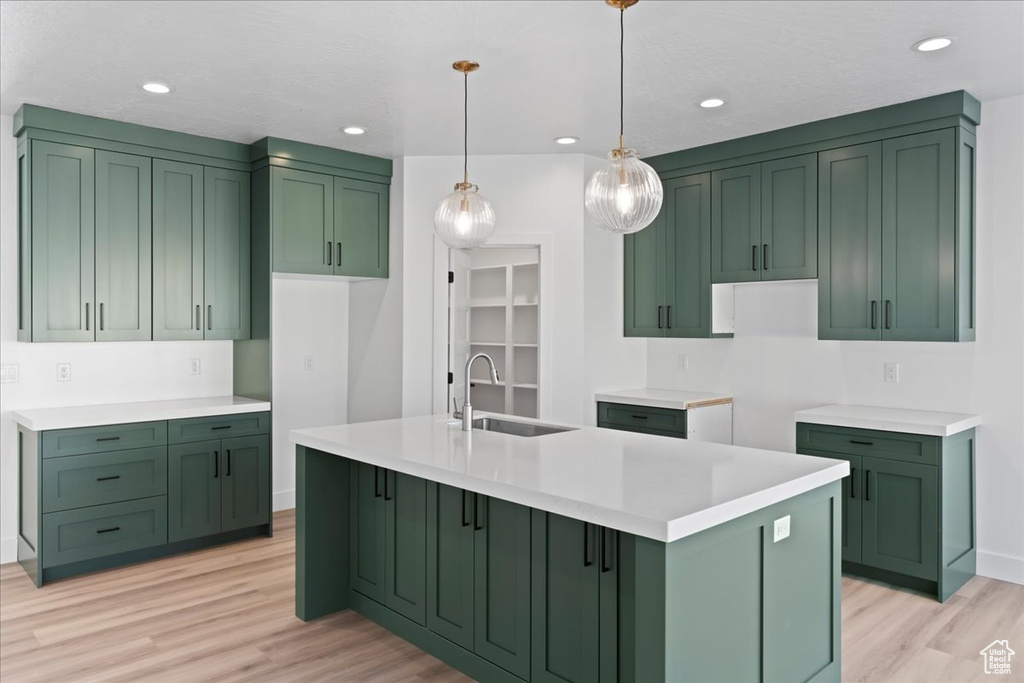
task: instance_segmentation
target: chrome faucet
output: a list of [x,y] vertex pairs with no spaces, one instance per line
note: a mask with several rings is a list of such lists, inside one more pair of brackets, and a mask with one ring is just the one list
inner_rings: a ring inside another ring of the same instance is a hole
[[473,362],[479,358],[485,359],[489,366],[491,384],[497,384],[499,380],[498,374],[492,358],[488,355],[484,353],[479,353],[470,357],[465,366],[465,389],[464,404],[460,412],[456,403],[453,418],[462,420],[462,429],[465,431],[471,431],[473,427],[473,411],[470,394],[471,383],[470,378],[470,370]]

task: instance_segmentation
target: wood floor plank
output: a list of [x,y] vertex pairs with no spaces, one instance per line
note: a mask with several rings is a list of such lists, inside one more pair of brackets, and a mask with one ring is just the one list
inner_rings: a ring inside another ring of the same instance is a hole
[[[294,511],[275,514],[275,535],[61,581],[37,590],[18,564],[0,565],[0,678],[4,683],[101,682],[220,682],[467,683],[467,677],[354,612],[346,611],[305,624],[294,616]],[[977,576],[943,605],[930,597],[878,583],[844,576],[842,580],[843,681],[920,683],[944,680],[978,683],[987,680],[978,651],[994,639],[1006,639],[1024,653],[1024,587]],[[1024,681],[1024,654],[1020,664],[1006,681]]]

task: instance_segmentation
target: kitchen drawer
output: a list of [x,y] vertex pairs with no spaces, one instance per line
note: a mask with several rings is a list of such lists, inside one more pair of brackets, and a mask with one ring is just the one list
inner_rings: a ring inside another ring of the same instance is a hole
[[156,421],[59,430],[51,430],[43,432],[42,447],[44,458],[59,457],[101,452],[117,451],[165,445],[167,441],[167,423],[163,421]]
[[167,500],[165,495],[151,498],[43,514],[43,567],[46,568],[164,544],[167,540]]
[[797,423],[797,450],[806,449],[829,453],[867,456],[932,465],[938,465],[941,441],[941,437],[803,423]]
[[685,438],[686,432],[686,411],[603,402],[598,402],[598,425],[636,427],[645,430],[653,430],[659,432],[670,432]]
[[157,446],[149,448],[118,451],[48,459],[43,462],[43,512],[45,513],[163,495],[167,492],[167,446]]
[[192,442],[233,437],[267,434],[270,430],[270,412],[262,412],[187,419],[168,421],[168,442],[172,444]]

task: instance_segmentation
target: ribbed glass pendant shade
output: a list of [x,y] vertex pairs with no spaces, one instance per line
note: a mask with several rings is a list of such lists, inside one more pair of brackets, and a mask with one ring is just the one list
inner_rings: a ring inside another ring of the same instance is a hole
[[447,196],[438,204],[434,217],[435,232],[442,241],[451,248],[468,249],[483,245],[494,231],[496,222],[494,210],[490,202],[477,192],[476,186],[464,187],[467,183],[460,183],[454,192]]
[[609,154],[610,164],[593,174],[586,188],[585,202],[586,208],[595,218],[603,229],[616,233],[623,234],[634,233],[648,226],[655,218],[660,210],[663,199],[663,190],[661,181],[654,169],[638,158],[636,150],[628,149],[616,149]]

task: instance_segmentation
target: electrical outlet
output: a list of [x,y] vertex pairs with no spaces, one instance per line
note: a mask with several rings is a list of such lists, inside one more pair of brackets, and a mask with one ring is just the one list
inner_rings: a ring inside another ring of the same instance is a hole
[[189,361],[189,374],[193,376],[197,376],[201,374],[201,364],[199,358],[191,358]]
[[71,380],[71,363],[57,363],[57,382],[67,382]]
[[688,356],[685,354],[679,354],[677,360],[678,365],[678,369],[683,370],[688,370]]
[[787,515],[774,521],[774,542],[776,543],[790,536],[791,515]]
[[5,364],[0,366],[0,383],[17,383],[19,380],[19,364]]
[[899,383],[899,363],[886,363],[884,366],[884,382]]
[[304,367],[303,365],[305,371],[312,371],[314,368],[314,360],[313,355],[305,355],[304,358]]

